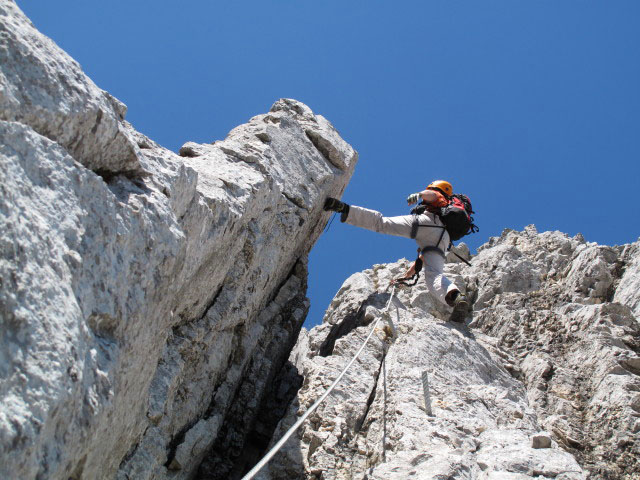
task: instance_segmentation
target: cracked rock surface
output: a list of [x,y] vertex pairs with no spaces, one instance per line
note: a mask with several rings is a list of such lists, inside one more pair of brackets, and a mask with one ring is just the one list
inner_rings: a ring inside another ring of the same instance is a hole
[[[330,305],[320,326],[303,333],[289,358],[303,381],[275,432],[272,444],[320,397],[360,347],[375,322],[380,319],[375,335],[336,389],[258,476],[261,480],[292,478],[323,479],[524,479],[529,478],[580,479],[633,479],[640,470],[640,411],[638,407],[640,384],[637,307],[638,243],[617,247],[602,246],[556,232],[538,233],[532,225],[521,232],[507,230],[481,247],[469,266],[455,260],[446,264],[446,273],[464,285],[474,304],[464,324],[447,322],[449,312],[428,294],[422,284],[398,291],[388,310],[399,335],[393,342],[383,330],[386,321],[383,312],[390,296],[389,281],[404,272],[409,263],[405,260],[356,273],[345,282]],[[468,249],[461,243],[457,253],[468,256]]]
[[188,143],[176,155],[142,135],[124,120],[125,107],[93,84],[74,61],[34,28],[12,0],[0,0],[0,377],[0,478],[100,479],[191,478],[213,445],[228,444],[235,452],[244,441],[240,432],[230,438],[224,433],[243,422],[253,424],[251,413],[267,394],[265,386],[285,362],[307,312],[306,265],[308,253],[330,216],[321,209],[325,196],[341,196],[356,164],[357,154],[326,120],[296,100],[279,99],[269,111],[232,130],[225,140],[203,145]]

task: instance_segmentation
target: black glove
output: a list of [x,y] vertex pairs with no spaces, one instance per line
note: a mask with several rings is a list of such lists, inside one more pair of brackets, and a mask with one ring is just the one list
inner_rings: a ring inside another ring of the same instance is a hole
[[342,214],[340,218],[341,222],[345,222],[347,218],[349,211],[349,205],[336,199],[331,197],[327,197],[324,203],[323,209],[326,211],[332,211],[337,212]]

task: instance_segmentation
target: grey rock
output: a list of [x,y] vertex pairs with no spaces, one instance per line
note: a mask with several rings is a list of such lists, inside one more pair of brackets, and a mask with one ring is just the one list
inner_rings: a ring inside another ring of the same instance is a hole
[[[74,62],[45,37],[38,33],[12,2],[0,2],[2,75],[0,142],[0,478],[191,478],[214,445],[226,444],[231,452],[244,443],[242,434],[225,435],[229,428],[250,427],[273,378],[285,363],[306,315],[306,258],[330,215],[321,209],[325,196],[341,196],[354,168],[358,156],[327,121],[296,100],[278,100],[270,113],[255,117],[213,145],[185,144],[182,157],[157,145],[123,120],[125,106],[92,85]],[[86,119],[96,118],[102,112],[98,128]],[[147,172],[144,176],[130,174],[132,169]],[[316,145],[309,137],[325,139]]]
[[80,65],[63,51],[50,39],[38,32],[12,0],[0,0],[0,119],[20,122],[65,148],[74,159],[94,171],[104,175],[123,173],[130,175],[139,175],[144,172],[139,160],[139,147],[132,135],[128,132],[124,121],[126,106],[110,95],[97,87],[82,71]]
[[533,436],[531,439],[532,448],[536,449],[549,448],[552,446],[552,440],[548,433],[541,433]]
[[[515,361],[527,390],[528,401],[534,407],[543,427],[561,447],[574,454],[579,463],[596,477],[624,478],[639,469],[640,443],[632,431],[636,416],[634,397],[639,384],[635,365],[640,329],[633,308],[638,305],[639,290],[632,291],[629,273],[634,273],[637,263],[638,242],[622,247],[608,247],[587,243],[581,238],[570,238],[558,232],[531,233],[507,231],[481,249],[467,278],[467,286],[478,290],[478,298],[488,300],[475,304],[472,326],[493,337]],[[504,274],[499,269],[479,271],[478,266],[500,265],[507,251],[505,245],[510,245],[509,255],[518,260],[511,269],[518,269],[517,263],[528,262],[534,275],[519,271],[518,276],[528,278],[510,291],[503,288],[488,293]],[[527,287],[537,281],[536,291]]]
[[[522,232],[507,230],[478,249],[470,267],[460,262],[447,262],[446,274],[459,280],[474,303],[468,328],[446,322],[449,313],[428,295],[421,283],[399,293],[390,311],[400,335],[392,345],[382,331],[361,359],[311,420],[268,466],[260,478],[560,478],[632,478],[639,468],[638,414],[639,328],[636,314],[640,292],[633,288],[638,261],[638,243],[619,247],[601,246],[557,232],[539,232],[531,225]],[[322,324],[308,332],[297,348],[295,364],[305,381],[274,435],[274,442],[323,391],[358,348],[372,322],[383,317],[386,285],[409,264],[406,260],[351,275],[330,304]]]
[[[2,173],[2,278],[2,323],[1,356],[3,408],[0,412],[2,472],[27,478],[43,474],[50,478],[127,478],[186,478],[194,473],[237,408],[247,424],[271,378],[286,359],[306,314],[306,255],[329,217],[321,208],[326,195],[340,195],[355,165],[356,154],[344,141],[337,146],[349,170],[341,172],[319,152],[296,121],[296,111],[280,110],[254,119],[244,128],[235,129],[225,141],[203,147],[204,156],[182,158],[149,142],[142,159],[151,176],[141,182],[115,176],[109,183],[78,163],[62,147],[18,122],[0,122]],[[266,144],[254,135],[268,115],[270,143]]]
[[458,245],[452,246],[446,256],[446,261],[453,263],[460,263],[465,261],[469,261],[471,257],[470,251],[468,247],[464,242],[460,242]]
[[624,270],[616,289],[613,301],[629,306],[633,312],[636,318],[640,318],[640,295],[637,294],[640,290],[640,254],[638,253],[640,241],[625,246],[621,255],[621,264]]
[[[498,478],[502,474],[521,475],[513,478],[533,478],[573,471],[567,478],[581,479],[587,477],[572,455],[555,446],[543,455],[531,446],[530,438],[542,429],[535,411],[529,406],[526,390],[489,351],[491,339],[480,333],[471,333],[464,327],[446,322],[447,315],[420,283],[410,290],[400,290],[390,306],[391,316],[400,336],[391,344],[381,330],[335,390],[269,464],[259,478],[337,478],[403,479],[408,478]],[[383,289],[408,265],[406,260],[354,274],[343,285],[327,312],[323,324],[311,330],[297,347],[295,363],[305,380],[274,436],[274,441],[282,435],[327,387],[356,352],[376,320],[382,316],[389,294]],[[448,268],[465,269],[464,264],[449,264]],[[306,360],[300,357],[300,351],[306,352]],[[428,378],[425,395],[425,372]]]

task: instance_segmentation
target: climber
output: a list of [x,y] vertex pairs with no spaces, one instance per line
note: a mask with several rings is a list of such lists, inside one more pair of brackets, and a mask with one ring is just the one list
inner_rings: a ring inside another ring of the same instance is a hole
[[397,283],[412,277],[416,270],[416,263],[422,262],[427,289],[440,301],[453,308],[451,321],[462,322],[468,310],[468,302],[466,297],[455,284],[448,279],[443,273],[445,259],[444,254],[450,244],[450,237],[439,216],[434,211],[448,205],[453,192],[452,186],[448,181],[436,180],[423,191],[409,195],[406,202],[410,205],[420,202],[427,208],[419,210],[419,214],[390,217],[385,217],[379,212],[354,205],[350,205],[330,197],[325,200],[324,209],[340,213],[341,222],[381,233],[415,239],[419,247],[419,257],[406,272],[404,276],[394,279],[392,283]]

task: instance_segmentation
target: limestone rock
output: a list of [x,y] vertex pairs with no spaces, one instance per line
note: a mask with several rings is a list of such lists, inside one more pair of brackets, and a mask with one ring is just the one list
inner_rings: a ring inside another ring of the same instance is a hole
[[[501,474],[518,474],[520,478],[552,477],[563,473],[566,479],[587,478],[574,457],[555,445],[545,453],[532,447],[531,438],[542,429],[540,420],[528,402],[526,389],[503,365],[502,359],[488,352],[492,340],[480,332],[471,332],[466,327],[446,322],[447,312],[427,293],[423,284],[419,283],[411,289],[399,291],[390,305],[391,317],[400,336],[392,344],[382,336],[375,337],[335,390],[271,462],[258,479],[304,478],[367,478],[371,479],[494,478]],[[401,261],[353,275],[343,285],[327,312],[323,324],[311,330],[297,348],[308,353],[305,360],[292,358],[304,379],[303,385],[278,428],[274,440],[280,437],[302,412],[318,398],[356,352],[376,320],[381,317],[391,294],[384,287],[407,267],[408,262]],[[464,269],[464,264],[449,264]]]
[[550,448],[552,445],[552,440],[550,436],[546,433],[540,433],[542,434],[537,434],[532,437],[532,448],[540,449],[541,448]]
[[[632,309],[639,304],[640,292],[629,287],[638,261],[638,243],[623,247],[608,247],[584,242],[581,237],[570,238],[558,232],[534,233],[526,230],[522,232],[507,231],[479,251],[467,278],[467,286],[488,300],[474,306],[472,326],[493,337],[515,359],[528,393],[529,402],[536,410],[542,425],[563,448],[575,455],[580,464],[597,478],[607,474],[611,478],[623,478],[640,469],[640,442],[633,432],[637,412],[635,399],[640,383],[635,365],[640,327]],[[517,288],[495,289],[503,274],[497,269],[492,271],[490,266],[504,264],[506,257],[513,261],[513,269],[524,262],[530,265],[529,273],[520,272],[526,280],[515,283]],[[536,284],[534,291],[528,285]]]
[[[0,2],[2,36],[0,152],[0,478],[191,478],[213,446],[226,445],[230,452],[239,450],[259,408],[270,394],[271,380],[286,362],[308,309],[306,294],[306,256],[330,216],[321,209],[326,195],[340,196],[355,167],[357,155],[326,120],[295,100],[278,100],[272,111],[255,117],[213,145],[185,144],[182,157],[157,145],[122,120],[125,108],[93,85],[74,62],[34,28],[11,1]],[[147,172],[144,176],[131,175],[131,169]]]
[[640,241],[633,244],[625,246],[621,256],[624,270],[615,291],[613,301],[629,306],[632,310],[636,318],[640,318],[640,295],[637,294],[640,290],[640,258],[639,249]]
[[468,247],[464,242],[460,242],[458,245],[452,246],[446,256],[446,261],[453,263],[458,263],[470,260],[471,256],[470,251]]
[[[475,305],[465,327],[447,322],[448,312],[426,292],[422,283],[399,292],[391,307],[391,316],[400,335],[392,344],[380,333],[335,391],[259,476],[262,480],[288,478],[367,478],[371,479],[438,478],[473,479],[524,478],[632,478],[640,468],[638,391],[640,326],[634,311],[640,302],[640,292],[634,288],[639,258],[638,242],[620,247],[601,246],[555,232],[538,233],[533,225],[520,232],[508,230],[479,249],[470,267],[460,262],[446,263],[447,275],[464,285]],[[274,442],[325,389],[354,355],[374,321],[382,318],[390,281],[409,265],[405,260],[352,275],[343,285],[329,307],[322,323],[302,337],[290,360],[304,380],[274,436]]]
[[138,175],[142,173],[142,167],[139,161],[139,147],[128,131],[124,122],[126,106],[110,95],[97,87],[82,71],[80,65],[59,48],[54,42],[36,30],[32,24],[12,0],[0,0],[0,120],[16,121],[29,126],[38,133],[61,145],[77,161],[94,171],[104,175],[123,173]]

